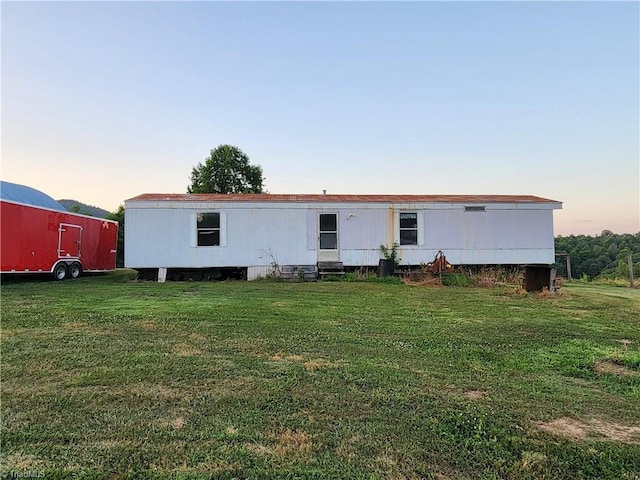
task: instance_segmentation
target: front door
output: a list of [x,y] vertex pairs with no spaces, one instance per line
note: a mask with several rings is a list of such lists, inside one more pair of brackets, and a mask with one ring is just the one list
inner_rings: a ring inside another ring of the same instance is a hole
[[59,235],[58,258],[80,258],[81,246],[82,227],[77,225],[65,224],[61,223],[59,226]]
[[319,220],[319,229],[318,262],[322,262],[339,261],[338,236],[338,213],[320,213],[318,218]]

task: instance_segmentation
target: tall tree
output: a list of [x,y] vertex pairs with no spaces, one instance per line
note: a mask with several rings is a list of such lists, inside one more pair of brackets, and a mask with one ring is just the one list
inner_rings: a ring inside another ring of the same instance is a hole
[[250,165],[248,156],[237,147],[229,145],[221,145],[211,151],[204,164],[199,162],[193,169],[191,175],[191,183],[188,187],[187,193],[263,193],[263,171],[259,165]]

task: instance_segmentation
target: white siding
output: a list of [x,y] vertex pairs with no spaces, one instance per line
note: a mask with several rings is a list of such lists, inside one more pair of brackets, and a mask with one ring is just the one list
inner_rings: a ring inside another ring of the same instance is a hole
[[[216,203],[165,201],[159,202],[127,201],[125,211],[125,265],[132,268],[158,268],[251,267],[251,276],[263,275],[274,261],[281,265],[312,265],[317,259],[318,213],[338,213],[340,260],[347,266],[378,265],[380,244],[389,245],[399,240],[399,212],[414,212],[418,214],[418,245],[400,247],[401,263],[415,265],[432,260],[438,251],[442,251],[452,264],[515,264],[536,263],[549,264],[554,262],[553,210],[558,204],[489,204],[484,212],[465,212],[462,204],[433,204],[337,203],[333,204],[221,202]],[[197,212],[221,212],[221,246],[197,247],[196,216]]]
[[[225,267],[269,265],[275,260],[280,264],[315,264],[315,252],[306,249],[306,214],[304,210],[288,211],[280,209],[196,209],[155,208],[151,209],[127,208],[125,223],[125,264],[132,268],[180,267],[195,268],[218,266]],[[196,214],[200,211],[221,211],[221,246],[198,247],[196,235]]]

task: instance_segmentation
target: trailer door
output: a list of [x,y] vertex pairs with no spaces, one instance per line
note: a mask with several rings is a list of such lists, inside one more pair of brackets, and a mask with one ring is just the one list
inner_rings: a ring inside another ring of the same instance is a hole
[[81,248],[82,227],[78,225],[74,225],[61,223],[59,226],[59,233],[58,256],[60,258],[80,258]]
[[319,220],[319,232],[317,258],[318,262],[336,262],[340,261],[338,231],[338,213],[320,213],[318,218]]

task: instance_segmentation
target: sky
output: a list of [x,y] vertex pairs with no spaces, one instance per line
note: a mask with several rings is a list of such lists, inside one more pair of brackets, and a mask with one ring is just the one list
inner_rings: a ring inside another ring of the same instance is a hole
[[535,195],[563,202],[563,209],[554,211],[554,234],[638,233],[640,228],[640,2],[13,2],[1,1],[1,178],[36,188],[57,199],[69,198],[113,211],[127,199],[143,193],[186,193],[191,170],[221,143],[237,146],[263,168],[269,193],[474,194]]

